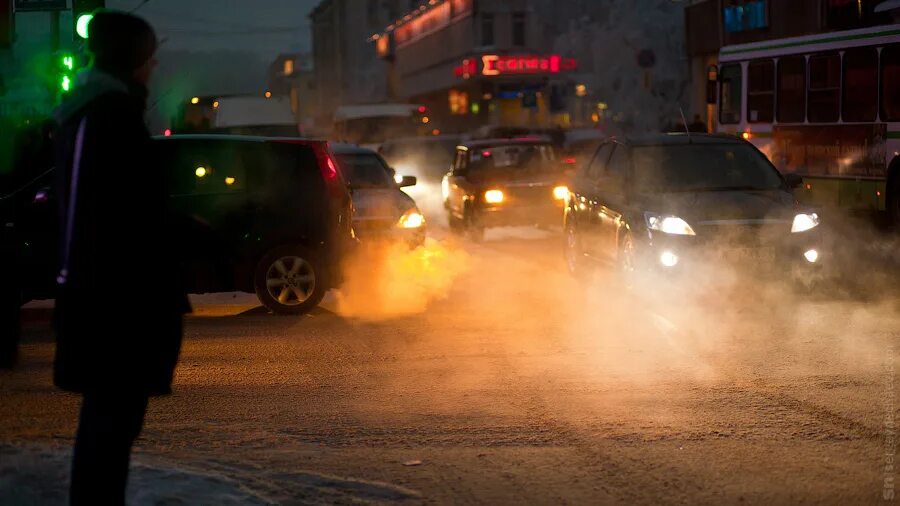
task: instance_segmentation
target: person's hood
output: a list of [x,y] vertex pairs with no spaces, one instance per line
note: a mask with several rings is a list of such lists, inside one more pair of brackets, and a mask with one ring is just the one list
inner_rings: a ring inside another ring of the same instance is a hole
[[117,77],[97,69],[93,68],[83,71],[77,75],[73,90],[69,96],[65,98],[56,110],[54,114],[57,123],[62,124],[80,113],[98,98],[110,93],[135,94],[135,88]]
[[640,207],[647,211],[675,215],[690,222],[736,220],[790,219],[795,211],[795,199],[790,193],[780,189],[773,190],[725,191],[710,191],[665,193],[640,196]]

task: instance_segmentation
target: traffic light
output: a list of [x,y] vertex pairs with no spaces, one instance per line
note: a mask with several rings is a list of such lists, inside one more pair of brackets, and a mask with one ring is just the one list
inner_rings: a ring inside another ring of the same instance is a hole
[[75,74],[76,62],[75,55],[68,53],[60,53],[58,57],[58,75],[59,93],[66,93],[72,90],[73,80]]
[[72,10],[75,36],[86,40],[89,36],[88,24],[93,17],[93,13],[97,10],[105,7],[105,0],[73,0]]

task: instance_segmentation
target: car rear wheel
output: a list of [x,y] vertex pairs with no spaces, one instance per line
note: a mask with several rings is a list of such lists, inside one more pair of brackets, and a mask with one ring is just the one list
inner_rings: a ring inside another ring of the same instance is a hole
[[295,315],[307,313],[320,303],[326,292],[321,266],[313,252],[302,246],[288,246],[274,249],[265,255],[258,264],[255,273],[254,283],[257,295],[262,304],[276,314]]

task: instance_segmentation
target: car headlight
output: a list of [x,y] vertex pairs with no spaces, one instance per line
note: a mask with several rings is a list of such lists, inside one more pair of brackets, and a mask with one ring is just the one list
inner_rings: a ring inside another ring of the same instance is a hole
[[795,216],[792,225],[791,232],[794,233],[804,232],[812,229],[819,225],[819,216],[815,213],[802,213]]
[[449,181],[446,176],[441,179],[441,191],[444,201],[447,201],[449,199],[450,191]]
[[559,200],[567,200],[569,193],[567,186],[556,186],[553,190],[553,195],[554,199]]
[[484,199],[486,203],[493,204],[498,204],[503,202],[505,198],[504,193],[500,190],[489,190],[484,193]]
[[659,231],[667,234],[680,235],[687,235],[691,236],[696,235],[690,225],[685,221],[677,216],[665,215],[659,215],[651,213],[646,213],[645,218],[648,229]]
[[417,209],[410,209],[399,219],[398,226],[407,229],[419,228],[425,225],[425,218]]

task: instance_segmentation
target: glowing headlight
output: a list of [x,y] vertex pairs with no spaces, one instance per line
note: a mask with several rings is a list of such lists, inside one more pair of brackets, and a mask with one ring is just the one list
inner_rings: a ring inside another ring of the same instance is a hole
[[804,232],[812,229],[819,225],[819,216],[815,213],[810,213],[808,214],[797,214],[794,218],[792,225],[791,232],[794,233]]
[[656,230],[664,233],[676,235],[696,235],[692,228],[687,222],[680,218],[675,216],[664,216],[647,213],[645,217],[648,228],[652,230]]
[[447,201],[449,199],[450,193],[449,181],[447,177],[443,177],[441,183],[441,191],[444,201]]
[[397,185],[402,184],[403,180],[403,176],[399,173],[395,173],[395,174],[393,177],[394,180]]
[[565,186],[556,186],[553,190],[553,195],[554,199],[559,200],[565,200],[568,198],[569,192],[568,188]]
[[404,214],[401,218],[399,222],[400,227],[408,229],[419,228],[425,225],[425,220],[424,216],[415,209],[411,209]]
[[498,190],[487,190],[484,195],[485,202],[492,204],[498,204],[503,202],[505,197],[502,191]]

